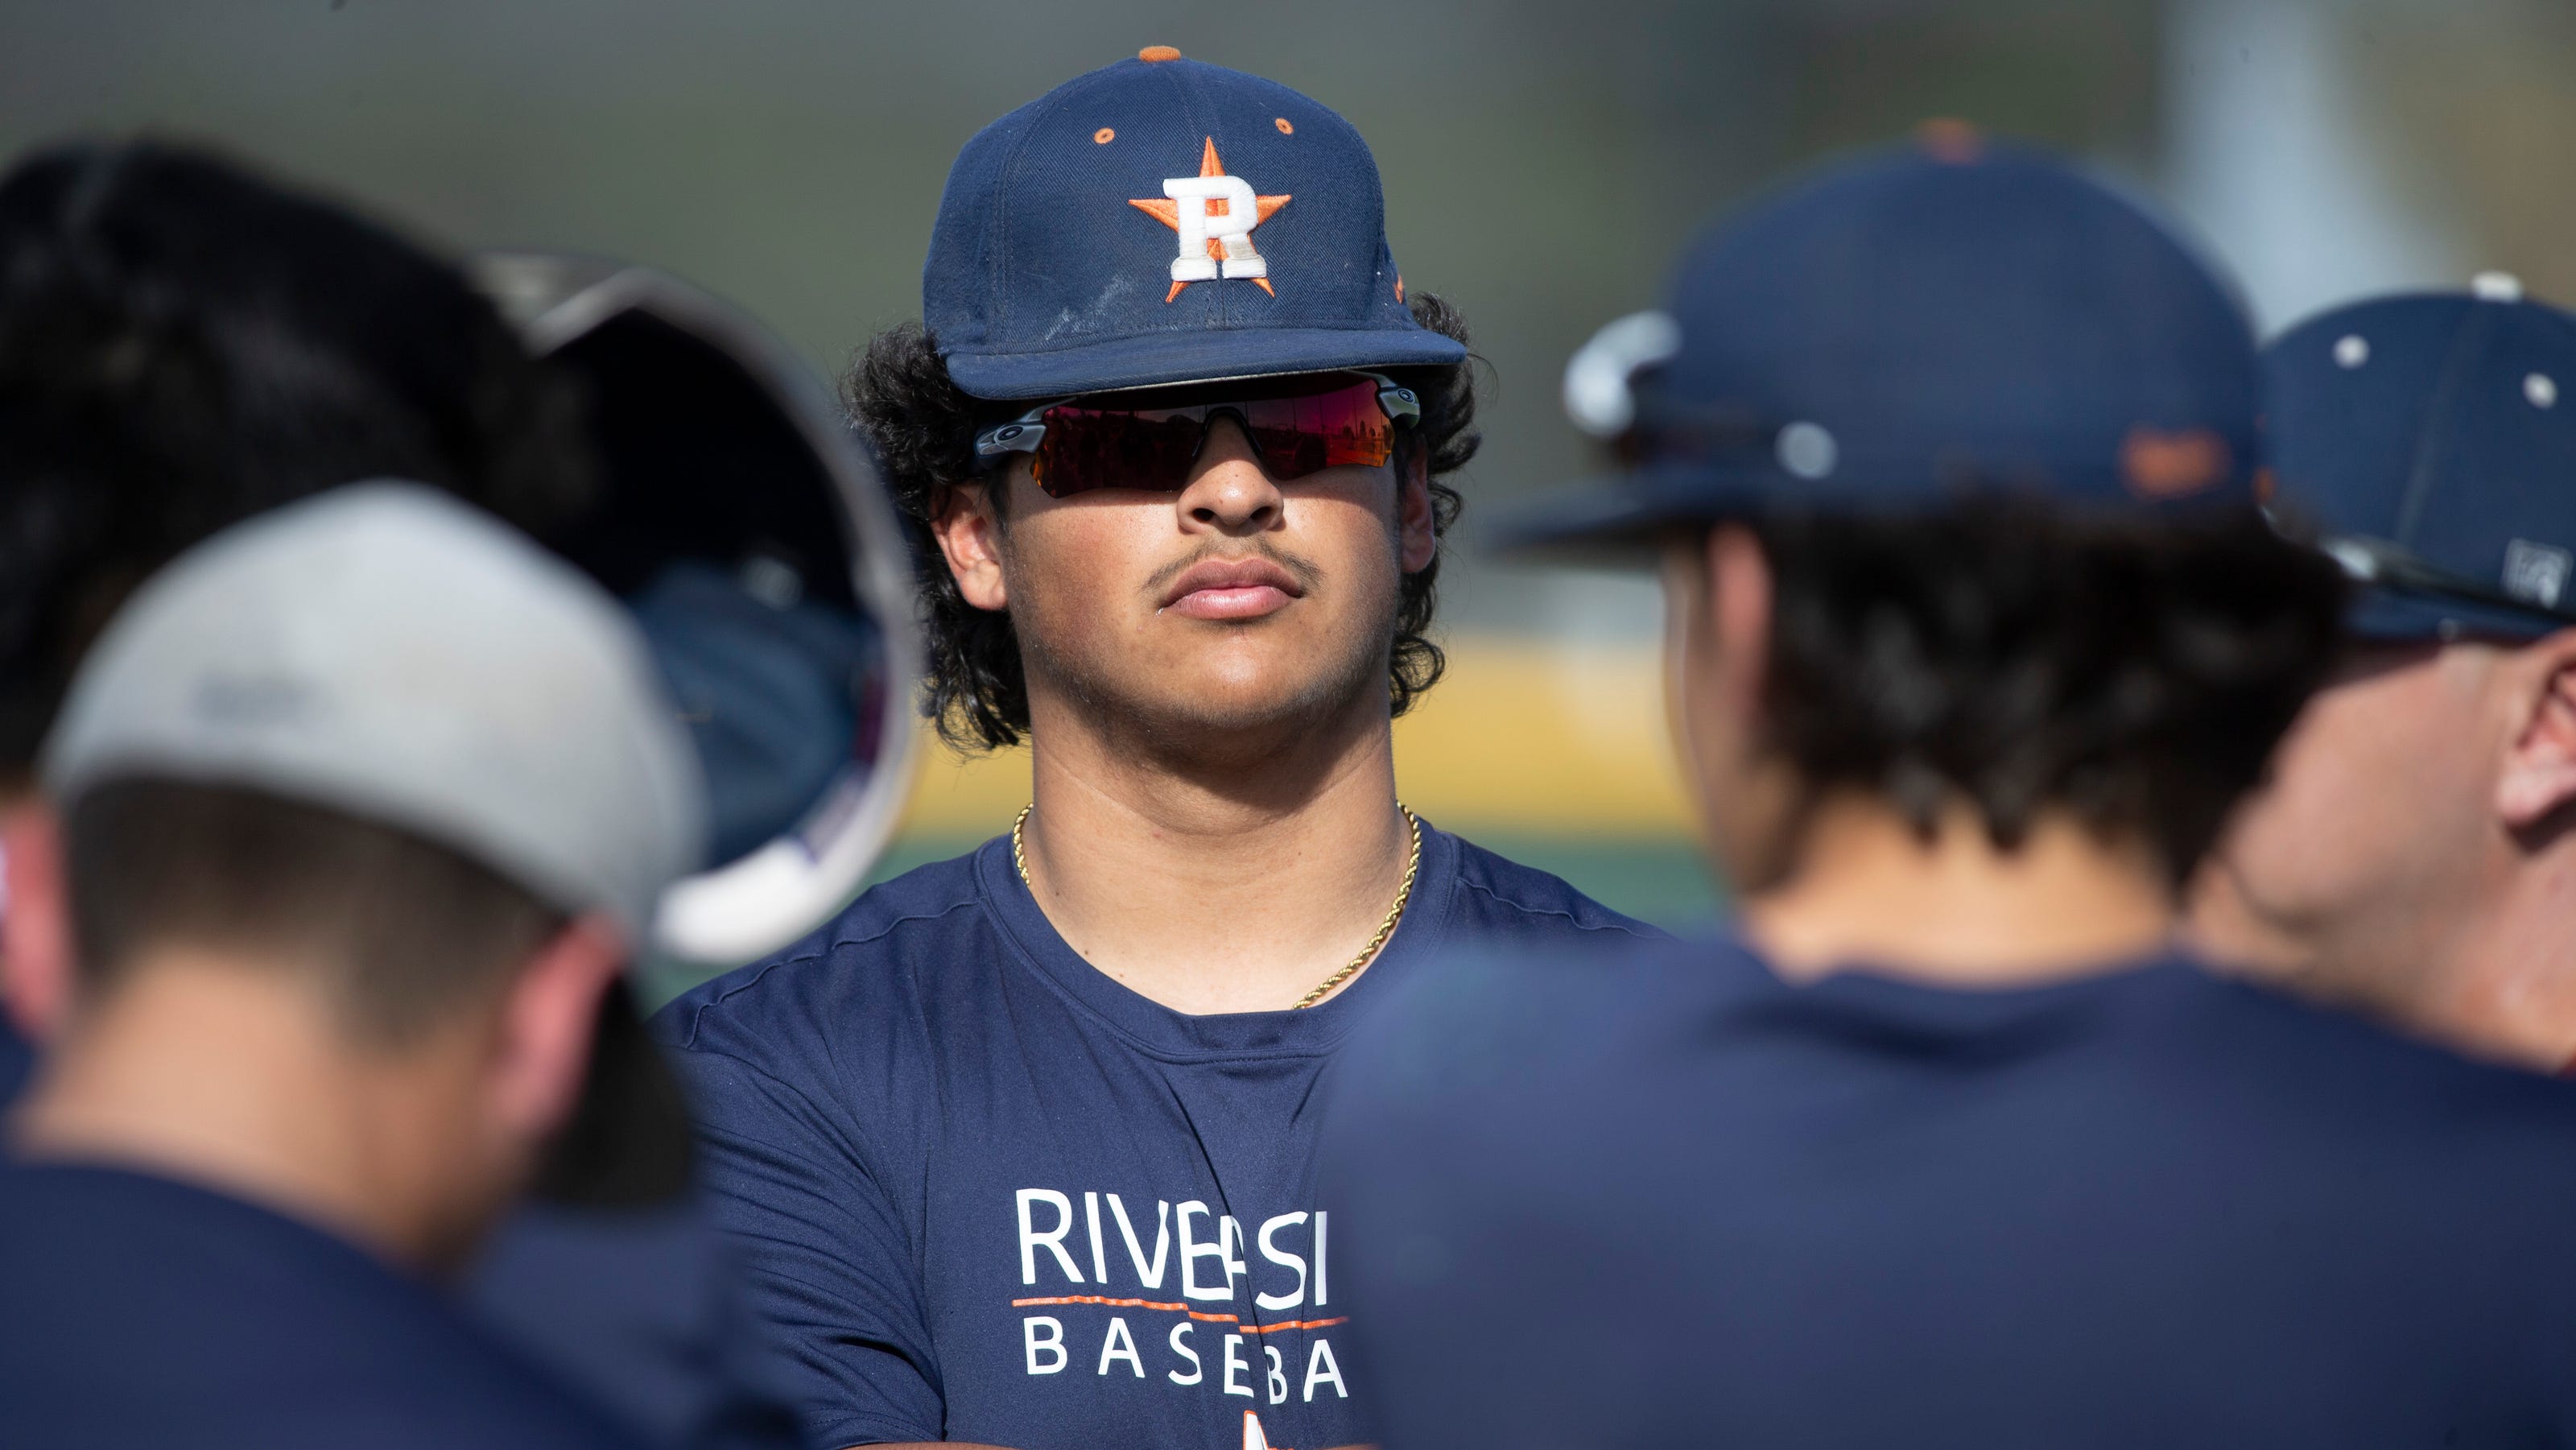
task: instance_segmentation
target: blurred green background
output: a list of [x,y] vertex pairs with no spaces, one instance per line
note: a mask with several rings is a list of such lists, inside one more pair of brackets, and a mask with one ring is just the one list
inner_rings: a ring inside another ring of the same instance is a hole
[[[1283,81],[1346,113],[1372,142],[1385,176],[1391,241],[1408,279],[1463,306],[1490,367],[1486,452],[1471,472],[1468,544],[1444,588],[1444,620],[1463,662],[1509,656],[1514,682],[1563,661],[1631,660],[1613,683],[1569,672],[1564,733],[1628,790],[1660,790],[1650,664],[1655,596],[1637,581],[1502,572],[1473,557],[1475,511],[1584,469],[1586,454],[1555,403],[1561,361],[1602,321],[1650,303],[1681,241],[1714,212],[1803,162],[1950,115],[2069,149],[2169,208],[2236,271],[2267,328],[2357,292],[2515,270],[2539,296],[2576,297],[2576,193],[2562,179],[2576,108],[2576,4],[2553,0],[1314,0],[1291,6],[990,0],[932,4],[642,0],[18,1],[0,10],[0,145],[14,152],[64,134],[154,131],[209,140],[352,200],[450,248],[514,243],[574,248],[658,264],[747,307],[827,371],[877,328],[916,315],[919,265],[947,163],[974,129],[1074,74],[1157,43]],[[1672,923],[1705,920],[1719,909],[1670,802],[1585,819],[1512,805],[1513,775],[1486,809],[1472,792],[1441,795],[1440,815],[1625,907]],[[976,787],[929,787],[889,866],[954,852],[1007,819],[1006,761]],[[1466,739],[1503,710],[1461,703],[1432,728]],[[1577,774],[1532,788],[1561,799],[1596,788]]]

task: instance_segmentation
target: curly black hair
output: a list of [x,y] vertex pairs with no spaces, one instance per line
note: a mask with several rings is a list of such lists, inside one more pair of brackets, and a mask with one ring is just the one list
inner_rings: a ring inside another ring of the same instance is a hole
[[[921,708],[951,747],[969,753],[1019,744],[1030,723],[1020,648],[1008,613],[978,610],[964,600],[928,530],[946,489],[978,479],[973,439],[980,430],[1019,414],[1029,405],[975,399],[954,384],[931,333],[910,322],[879,333],[857,357],[843,384],[844,401],[878,456],[882,473],[913,537],[917,587],[928,648],[928,673]],[[1478,450],[1472,358],[1449,366],[1388,370],[1419,397],[1422,411],[1417,426],[1399,431],[1399,473],[1426,459],[1435,535],[1446,535],[1464,501],[1444,479],[1466,465]],[[1402,579],[1389,662],[1392,714],[1401,715],[1443,675],[1446,656],[1427,635],[1434,616],[1439,557]],[[1464,344],[1470,339],[1463,315],[1436,295],[1416,293],[1407,304],[1420,325]]]

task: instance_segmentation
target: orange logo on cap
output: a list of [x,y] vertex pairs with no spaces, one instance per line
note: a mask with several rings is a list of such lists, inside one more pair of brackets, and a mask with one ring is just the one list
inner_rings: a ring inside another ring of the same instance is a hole
[[1178,233],[1180,255],[1170,265],[1171,286],[1165,301],[1174,301],[1190,283],[1225,278],[1249,279],[1274,297],[1265,261],[1253,246],[1250,233],[1293,199],[1289,195],[1256,196],[1248,183],[1225,172],[1211,137],[1206,139],[1198,176],[1165,179],[1163,198],[1130,199],[1130,203]]
[[1936,161],[1951,164],[1968,164],[1979,160],[1985,148],[1982,137],[1974,125],[1957,117],[1935,117],[1924,120],[1916,127],[1915,138],[1918,146]]
[[2124,479],[2133,492],[2150,499],[2170,498],[2192,493],[2218,483],[2226,476],[2233,456],[2226,442],[2208,429],[2192,429],[2170,434],[2140,424],[2129,431],[2121,448],[2121,465]]

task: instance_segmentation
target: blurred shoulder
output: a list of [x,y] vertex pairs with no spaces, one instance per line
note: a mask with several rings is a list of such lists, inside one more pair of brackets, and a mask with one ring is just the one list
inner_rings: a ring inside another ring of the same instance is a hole
[[2576,1189],[2576,1155],[2565,1148],[2576,1140],[2576,1081],[2466,1055],[2347,1012],[2204,969],[2188,993],[2178,993],[2172,1010],[2195,1024],[2184,1036],[2202,1046],[2199,1056],[2176,1067],[2212,1078],[2255,1076],[2267,1100],[2304,1113],[2355,1118],[2390,1136],[2411,1135],[2449,1154],[2517,1157],[2565,1173]]
[[1750,997],[1780,989],[1767,966],[1728,939],[1675,940],[1641,925],[1635,934],[1605,932],[1592,941],[1500,942],[1445,954],[1406,984],[1354,1039],[1346,1091],[1430,1105],[1436,1100],[1488,1101],[1522,1091],[1557,1092],[1551,1084],[1602,1082],[1687,1027]]

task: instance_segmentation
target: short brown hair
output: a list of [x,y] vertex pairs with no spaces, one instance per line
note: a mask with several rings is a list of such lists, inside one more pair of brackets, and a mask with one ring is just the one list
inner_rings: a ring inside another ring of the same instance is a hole
[[68,891],[80,972],[92,991],[111,991],[147,952],[171,946],[205,947],[276,960],[281,969],[316,972],[355,1037],[389,1046],[411,1041],[451,1013],[494,992],[567,923],[567,916],[477,861],[399,830],[251,789],[139,777],[106,782],[79,796],[66,822]]

